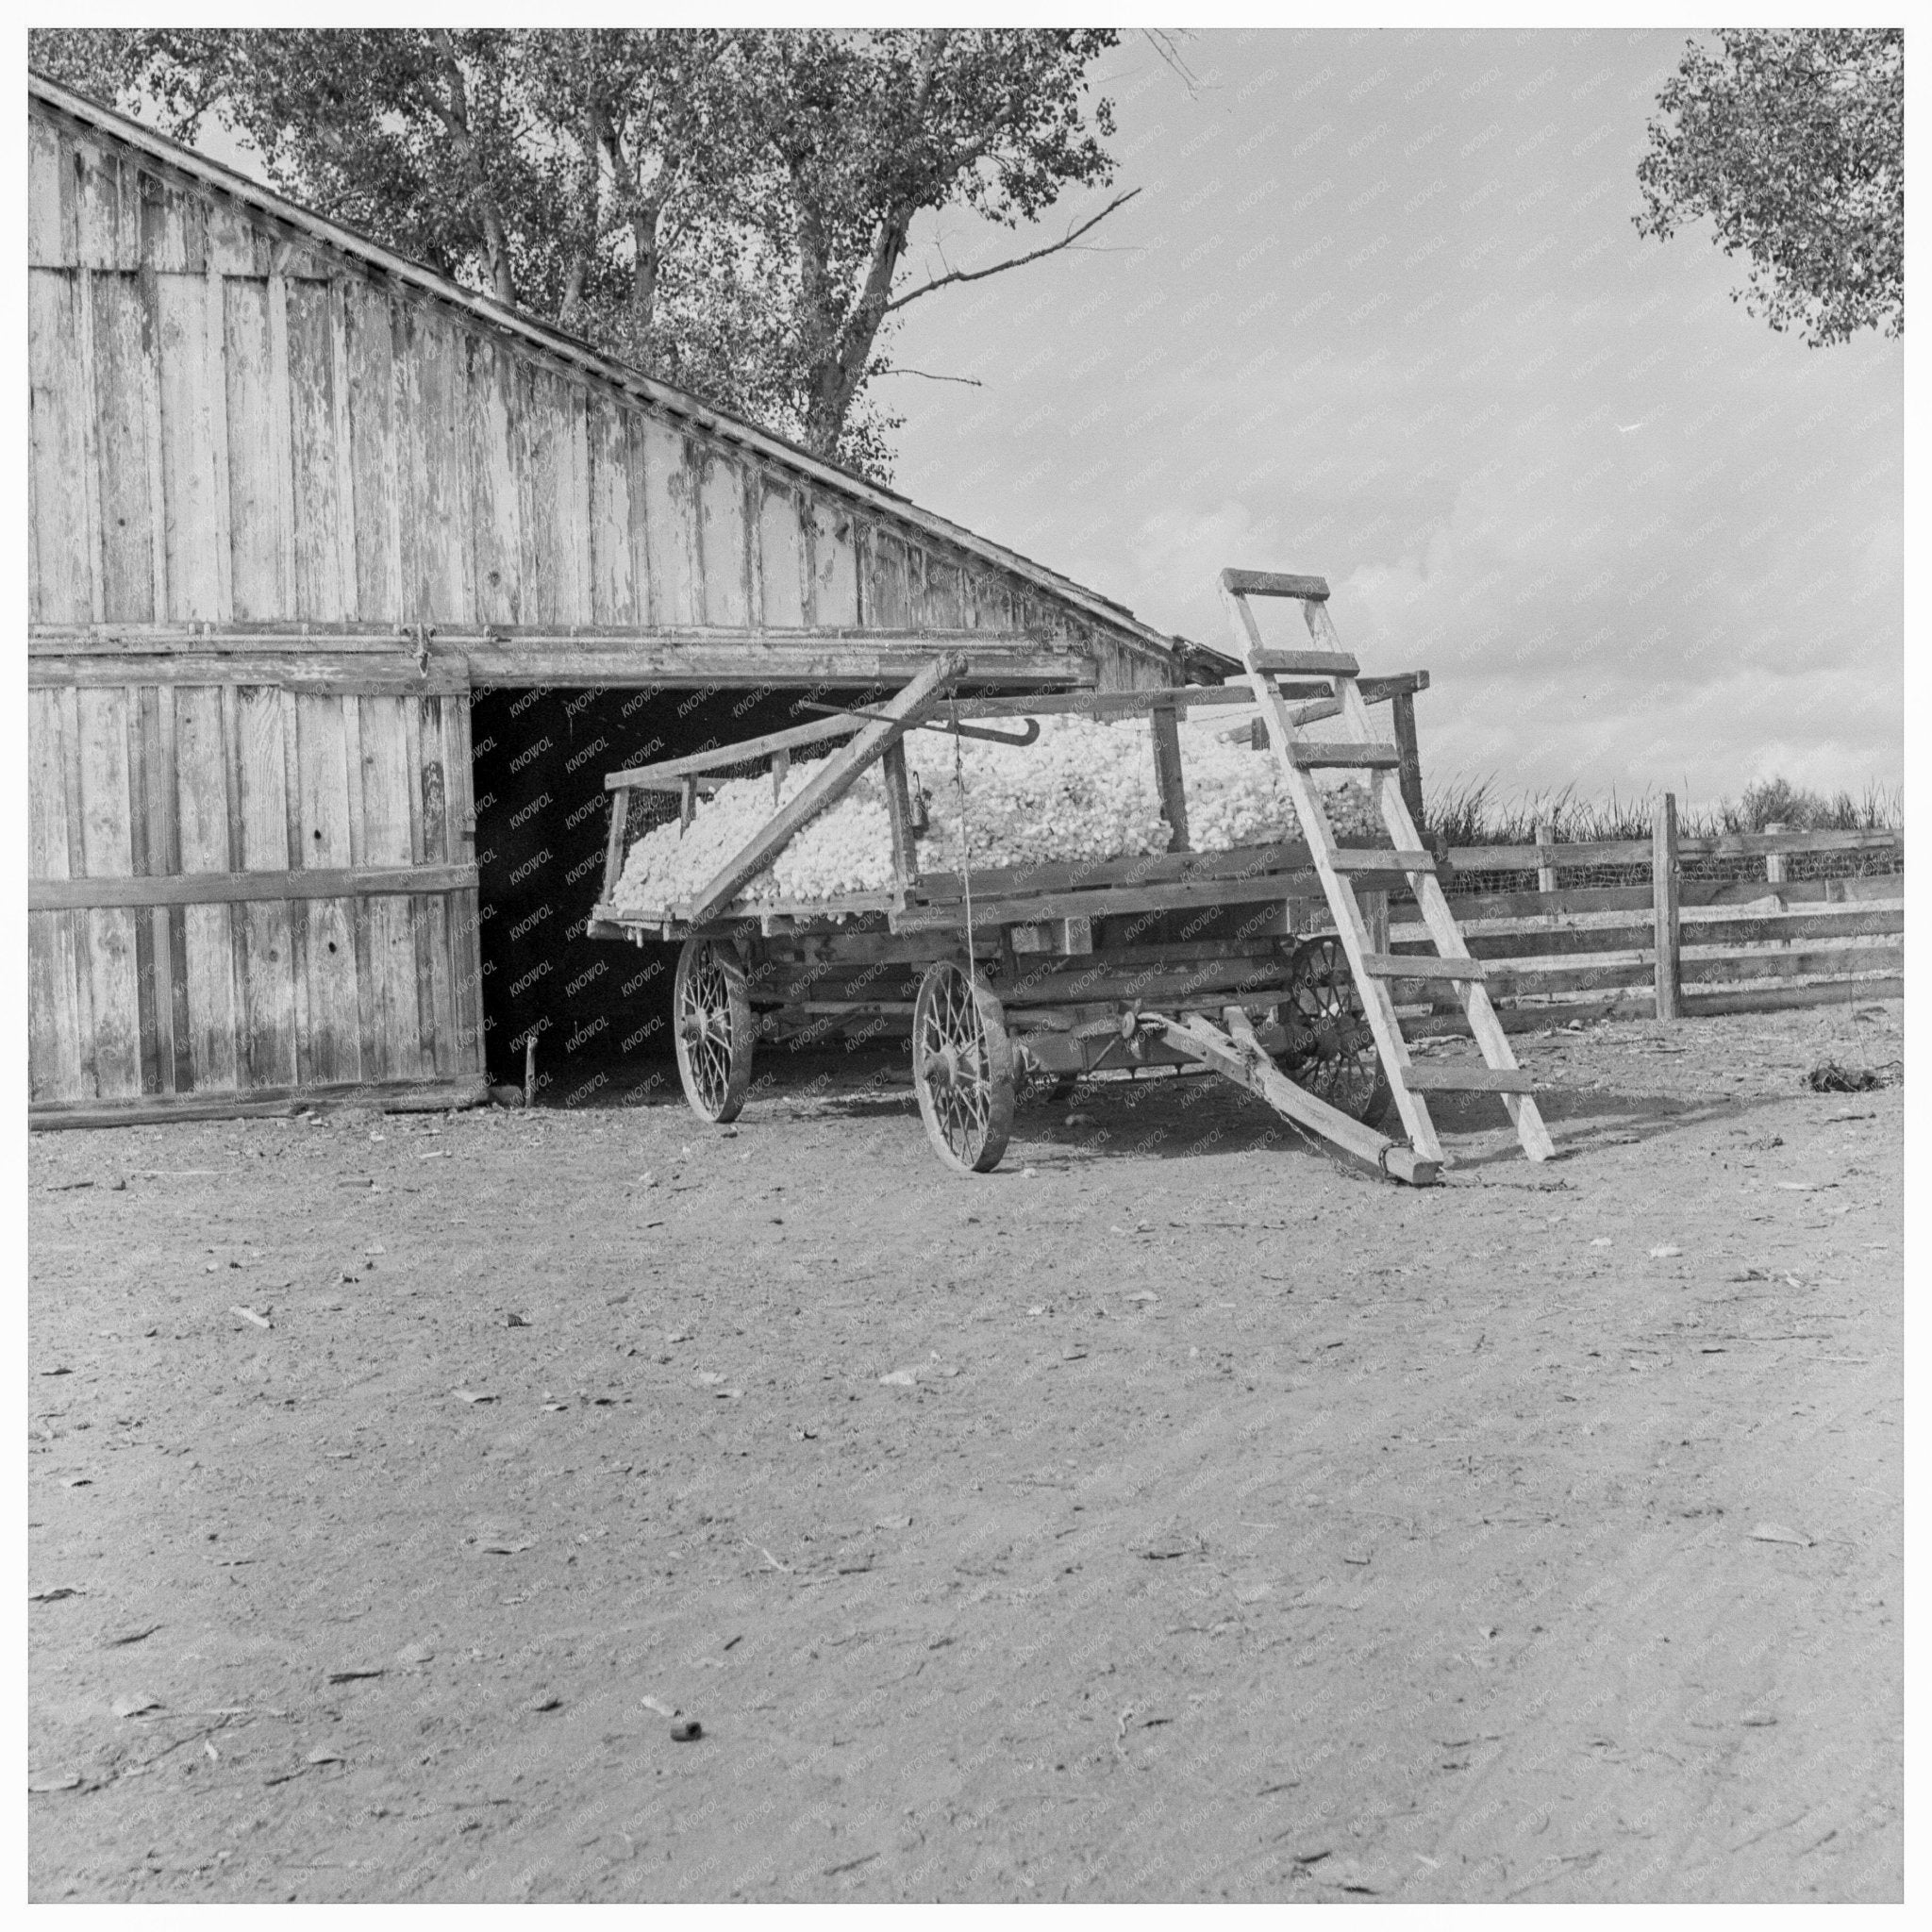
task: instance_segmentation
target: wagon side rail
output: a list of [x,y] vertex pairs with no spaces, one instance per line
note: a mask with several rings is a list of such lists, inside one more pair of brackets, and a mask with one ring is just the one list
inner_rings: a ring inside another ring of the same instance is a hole
[[[941,654],[880,709],[866,715],[831,718],[688,758],[608,774],[605,784],[614,794],[606,856],[603,902],[613,906],[625,860],[630,791],[634,789],[677,789],[683,796],[683,818],[689,823],[702,774],[770,754],[779,774],[794,746],[845,737],[852,741],[824,760],[803,790],[778,811],[683,906],[673,909],[692,927],[713,920],[807,824],[838,802],[872,765],[894,751],[906,734],[938,708],[947,685],[964,672],[967,660],[957,653]],[[904,808],[904,776],[895,760],[889,790],[896,872],[902,873],[912,843]]]
[[[953,874],[920,877],[904,766],[903,737],[938,708],[943,685],[960,673],[961,661],[950,657],[937,660],[883,709],[835,715],[753,739],[606,775],[613,798],[602,894],[592,915],[592,931],[614,938],[632,924],[615,903],[625,857],[631,791],[677,792],[681,818],[689,825],[699,797],[718,789],[714,773],[768,757],[781,776],[793,750],[847,737],[858,741],[829,758],[809,787],[688,903],[659,908],[648,924],[696,926],[716,921],[741,891],[804,824],[841,798],[863,771],[883,757],[893,849],[893,891],[824,907],[825,911],[893,909],[921,924],[945,924],[962,884]],[[1192,712],[1259,704],[1253,687],[1170,687],[1126,691],[986,696],[953,701],[947,711],[951,721],[1069,713],[1103,718],[1145,717],[1152,732],[1157,778],[1171,833],[1167,860],[1191,853],[1175,724]],[[1411,739],[1413,696],[1429,686],[1427,671],[1360,680],[1367,703],[1391,702],[1398,714],[1398,740]],[[1129,882],[1106,876],[1113,867],[1070,868],[1058,883],[1074,912],[1085,911],[1088,897],[1119,897]],[[1195,878],[1158,877],[1164,866],[1130,883],[1143,890],[1131,905],[1098,909],[1140,909],[1147,889],[1161,888],[1157,902],[1181,906],[1224,895]],[[1281,694],[1312,698],[1291,714],[1297,727],[1334,715],[1341,708],[1325,686],[1283,684]],[[1036,869],[1019,896],[1037,903],[1008,908],[1010,917],[1065,916],[1067,908],[1037,899],[1049,889],[1049,867]],[[1273,872],[1285,855],[1269,854],[1274,863],[1247,864],[1242,871]],[[1002,880],[996,874],[987,880],[990,903]],[[1245,721],[1229,735],[1249,733]],[[920,903],[908,911],[908,893]]]

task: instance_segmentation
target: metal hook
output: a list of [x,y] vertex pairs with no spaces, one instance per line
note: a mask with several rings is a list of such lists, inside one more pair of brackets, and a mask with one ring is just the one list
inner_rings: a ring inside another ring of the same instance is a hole
[[[1037,719],[1028,718],[1024,721],[1024,730],[1020,735],[958,722],[924,721],[913,728],[931,730],[1001,744],[1022,746],[1033,743],[1041,734]],[[793,708],[832,715],[888,721],[885,714],[861,708],[849,708],[802,701]]]

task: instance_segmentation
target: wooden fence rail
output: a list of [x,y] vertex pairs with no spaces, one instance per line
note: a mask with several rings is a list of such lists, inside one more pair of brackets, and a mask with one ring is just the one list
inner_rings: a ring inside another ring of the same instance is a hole
[[[1690,839],[1678,832],[1674,797],[1666,793],[1657,803],[1651,840],[1559,842],[1542,825],[1536,844],[1448,848],[1446,885],[1473,955],[1482,959],[1506,1028],[1518,1031],[1575,1018],[1700,1015],[1903,996],[1904,924],[1903,831],[1769,831]],[[1446,988],[1398,979],[1395,996],[1410,1006],[1404,1030],[1422,1036],[1460,1025],[1459,1009]],[[1900,869],[1880,874],[1799,879],[1787,876],[1791,856],[1823,853],[1896,853]],[[1431,951],[1411,902],[1398,900],[1392,909],[1389,950],[1424,955]],[[1685,880],[1687,859],[1761,860],[1762,879]],[[1536,873],[1536,891],[1457,891],[1457,874]],[[1648,869],[1648,883],[1565,888],[1561,874],[1607,866]]]

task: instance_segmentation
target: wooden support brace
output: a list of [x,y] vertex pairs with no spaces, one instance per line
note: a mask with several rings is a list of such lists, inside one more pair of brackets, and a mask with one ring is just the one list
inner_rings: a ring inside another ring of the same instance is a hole
[[759,738],[655,764],[610,773],[605,778],[606,789],[615,790],[631,785],[646,786],[731,765],[751,762],[765,755],[855,735],[865,727],[867,720],[842,715],[820,720]]
[[1362,1124],[1290,1081],[1260,1048],[1236,1040],[1199,1017],[1181,1022],[1158,1014],[1142,1014],[1142,1019],[1160,1027],[1169,1044],[1264,1099],[1275,1111],[1374,1173],[1417,1185],[1429,1185],[1438,1180],[1441,1163]]
[[1419,833],[1425,831],[1421,767],[1413,691],[1398,691],[1391,699],[1393,735],[1400,755],[1399,782],[1403,800]]
[[717,914],[745,884],[761,873],[799,828],[843,795],[859,775],[913,725],[937,707],[943,685],[958,675],[965,661],[955,653],[941,654],[869,722],[852,742],[824,760],[808,783],[695,895],[684,916],[691,924],[701,924]]
[[602,900],[614,902],[625,858],[630,800],[630,791],[626,787],[611,793],[611,815],[608,836]]
[[1149,712],[1157,782],[1161,799],[1163,815],[1170,827],[1169,851],[1179,852],[1191,849],[1175,707],[1170,704],[1157,706]]
[[882,766],[891,831],[895,891],[902,897],[918,880],[915,836],[904,742],[902,739],[891,743],[884,754]]

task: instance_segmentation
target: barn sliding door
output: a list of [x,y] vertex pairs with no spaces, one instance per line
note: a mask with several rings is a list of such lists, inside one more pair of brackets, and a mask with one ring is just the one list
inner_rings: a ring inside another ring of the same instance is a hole
[[370,692],[289,683],[111,681],[105,666],[42,663],[29,691],[29,1062],[31,1116],[41,1123],[231,1111],[355,1093],[398,1105],[453,1105],[479,1096],[482,1065],[467,699],[463,691]]

